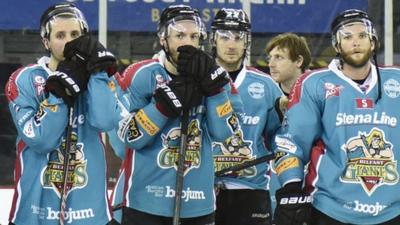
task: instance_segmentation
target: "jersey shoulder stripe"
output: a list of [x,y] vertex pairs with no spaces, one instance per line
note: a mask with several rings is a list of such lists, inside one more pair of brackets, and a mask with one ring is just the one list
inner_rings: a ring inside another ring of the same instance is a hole
[[132,64],[125,69],[120,79],[119,78],[119,83],[121,87],[121,89],[125,91],[131,84],[132,80],[133,80],[135,75],[142,69],[148,66],[159,62],[158,59],[147,59],[149,60],[145,60]]
[[17,82],[19,78],[28,74],[31,74],[31,70],[33,70],[40,66],[36,64],[29,64],[29,65],[22,67],[21,67],[15,71],[10,75],[9,79],[6,84],[5,89],[5,95],[8,101],[13,101],[17,98],[19,94]]
[[330,70],[326,68],[322,68],[324,69],[321,69],[309,71],[306,72],[299,77],[293,87],[289,96],[289,98],[288,109],[299,102],[301,97],[302,89],[304,85],[304,82],[309,79],[316,76],[320,76],[321,74],[326,72]]

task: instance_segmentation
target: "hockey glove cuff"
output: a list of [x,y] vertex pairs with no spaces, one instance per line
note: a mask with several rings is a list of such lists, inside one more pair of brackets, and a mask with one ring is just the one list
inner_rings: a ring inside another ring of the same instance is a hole
[[166,116],[172,118],[178,117],[183,109],[189,109],[196,106],[200,105],[202,100],[202,96],[200,91],[198,88],[190,78],[178,76],[173,78],[168,84],[165,84],[156,89],[154,96],[156,102],[156,106],[159,110],[162,113]]

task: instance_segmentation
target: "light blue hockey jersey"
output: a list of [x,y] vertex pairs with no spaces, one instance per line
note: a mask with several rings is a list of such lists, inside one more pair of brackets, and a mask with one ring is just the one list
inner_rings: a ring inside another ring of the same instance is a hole
[[[122,142],[133,151],[126,151],[124,165],[124,205],[137,210],[156,215],[172,217],[175,192],[175,184],[178,152],[180,145],[180,119],[169,119],[159,112],[155,105],[153,94],[156,88],[171,79],[162,63],[164,58],[152,60],[146,60],[132,65],[126,69],[119,83],[123,93],[119,98],[121,104],[125,106],[130,113],[122,115],[117,129],[111,137],[120,139],[111,141],[115,143]],[[232,135],[233,132],[229,122],[234,126],[238,123],[233,116],[233,106],[228,96],[232,90],[225,90],[218,94],[204,99],[203,104],[191,110],[188,133],[188,143],[185,163],[184,182],[181,214],[181,218],[196,217],[212,213],[215,209],[214,182],[214,170],[212,158],[212,149],[211,144],[212,140],[223,140]],[[122,144],[113,144],[113,147],[124,148]],[[242,104],[238,97],[235,104]],[[120,186],[116,188],[121,191]]]
[[[42,57],[38,63],[20,69],[13,73],[6,86],[6,95],[9,101],[9,108],[18,132],[17,143],[17,155],[15,171],[15,191],[9,221],[17,225],[52,225],[59,224],[60,196],[63,180],[63,151],[65,144],[65,132],[68,121],[67,107],[62,100],[43,90],[47,78],[53,74],[47,67],[48,57]],[[68,193],[66,207],[66,224],[76,225],[105,224],[111,220],[111,212],[108,202],[106,178],[106,164],[104,147],[101,141],[100,132],[112,129],[115,122],[113,116],[116,111],[116,99],[112,91],[112,85],[106,73],[98,73],[91,76],[88,85],[88,90],[80,95],[75,105],[72,134],[72,142],[70,164],[68,170]]]
[[[279,117],[274,107],[276,99],[283,95],[277,83],[270,77],[266,74],[251,67],[243,67],[239,73],[235,81],[235,85],[243,103],[243,111],[237,114],[240,118],[240,127],[235,134],[222,142],[217,142],[213,143],[214,149],[214,163],[217,171],[261,157],[272,153],[268,148],[271,143],[271,139],[280,126]],[[268,177],[269,163],[265,162],[223,177],[217,178],[216,182],[223,185],[228,189],[256,189],[267,190],[268,184]]]
[[[378,224],[400,215],[400,198],[399,169],[398,162],[400,155],[397,149],[400,144],[400,128],[398,123],[400,118],[400,70],[396,68],[379,68],[381,80],[378,84],[375,66],[371,65],[371,73],[362,86],[347,77],[338,69],[339,60],[333,60],[326,69],[310,73],[301,77],[296,84],[289,103],[289,109],[287,113],[287,121],[282,135],[277,136],[275,141],[280,154],[276,164],[276,170],[282,184],[296,180],[303,180],[303,166],[310,160],[309,171],[306,178],[306,182],[313,195],[313,205],[325,214],[342,222],[354,224]],[[378,100],[378,91],[382,93]]]

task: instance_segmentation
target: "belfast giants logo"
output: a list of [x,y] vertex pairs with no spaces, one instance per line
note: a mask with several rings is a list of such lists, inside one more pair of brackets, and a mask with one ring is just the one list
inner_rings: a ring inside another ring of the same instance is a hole
[[393,151],[393,144],[386,140],[384,131],[374,127],[369,133],[365,132],[361,132],[356,136],[351,138],[341,147],[346,153],[349,160],[348,160],[344,174],[340,178],[341,181],[347,183],[359,183],[369,196],[380,186],[385,185],[394,185],[398,183],[399,175],[397,171],[397,162],[394,158]]
[[[253,151],[251,147],[252,141],[248,140],[244,140],[242,130],[237,128],[237,131],[223,142],[222,143],[218,142],[213,143],[213,146],[219,148],[222,154],[220,155],[214,155],[214,160],[215,170],[219,171],[229,167],[244,163],[251,160],[255,158],[253,155]],[[240,171],[234,172],[233,176],[240,176],[251,177],[256,175],[257,171],[255,166],[253,166]],[[216,151],[216,149],[213,150]]]
[[[173,168],[177,169],[181,139],[181,132],[180,128],[173,128],[166,135],[162,135],[162,142],[164,148],[159,152],[158,157],[158,164],[161,168],[166,169]],[[190,121],[188,128],[187,142],[186,151],[186,155],[184,163],[184,175],[186,175],[191,169],[200,167],[201,159],[200,149],[201,147],[201,136],[202,132],[199,126],[199,121],[195,119]]]
[[[77,142],[77,136],[75,132],[73,132],[71,138],[71,143],[69,159],[69,163],[67,175],[67,180],[66,184],[67,189],[67,193],[76,189],[84,188],[86,185],[88,180],[87,169],[87,161],[85,158],[83,149],[85,144]],[[41,183],[44,188],[49,189],[53,189],[60,198],[61,194],[61,190],[63,189],[64,181],[64,159],[63,152],[65,148],[65,141],[64,137],[62,143],[60,147],[63,150],[58,149],[50,153],[48,166],[44,167],[41,173]]]

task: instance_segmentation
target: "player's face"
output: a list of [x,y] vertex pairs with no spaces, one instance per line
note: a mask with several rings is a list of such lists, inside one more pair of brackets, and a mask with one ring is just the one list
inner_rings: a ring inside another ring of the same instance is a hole
[[65,59],[63,53],[65,44],[70,41],[75,39],[82,35],[79,21],[73,18],[59,18],[51,22],[51,30],[47,48],[50,49],[51,55],[53,58],[59,62]]
[[246,32],[241,31],[223,30],[217,30],[215,36],[216,51],[218,59],[222,62],[228,64],[240,64],[242,61],[244,52],[246,48],[246,39],[247,37]]
[[369,60],[371,56],[373,50],[375,46],[374,45],[370,38],[371,37],[366,27],[363,23],[353,23],[347,25],[343,27],[338,30],[338,38],[340,39],[339,48],[340,53],[344,62],[349,65],[355,67],[361,67],[365,65]]
[[168,50],[171,55],[173,60],[176,62],[178,61],[178,54],[177,50],[180,46],[189,45],[199,48],[200,44],[200,37],[201,37],[199,28],[197,24],[193,21],[189,20],[182,20],[184,21],[179,21],[174,24],[169,26],[167,41],[168,41]]
[[296,78],[299,73],[301,63],[294,61],[291,60],[289,54],[289,50],[286,48],[281,48],[277,46],[270,51],[268,55],[268,59],[270,70],[271,77],[278,83],[282,83],[290,80]]

